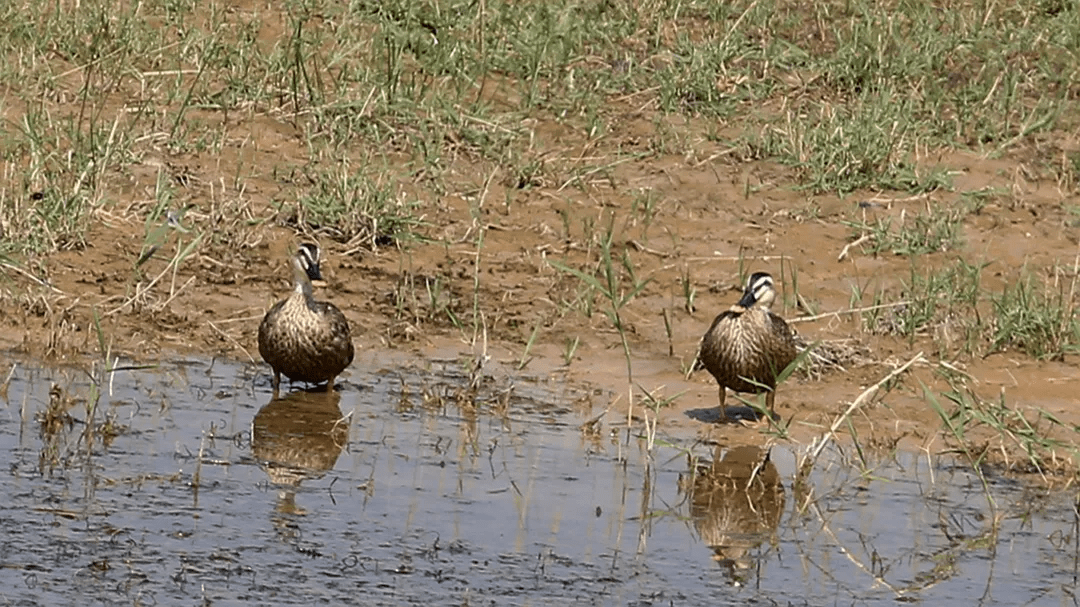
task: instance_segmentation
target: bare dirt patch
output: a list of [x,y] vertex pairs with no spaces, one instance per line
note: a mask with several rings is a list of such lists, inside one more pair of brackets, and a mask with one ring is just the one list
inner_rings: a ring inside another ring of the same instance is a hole
[[[867,255],[856,249],[840,262],[836,257],[854,235],[840,222],[863,213],[859,198],[810,197],[792,192],[790,181],[746,197],[740,181],[748,167],[719,159],[701,165],[678,156],[624,163],[609,183],[559,190],[556,184],[536,186],[507,212],[482,205],[475,221],[463,197],[450,195],[434,201],[426,219],[433,242],[340,255],[341,246],[324,238],[329,286],[318,294],[340,306],[355,327],[357,345],[375,359],[380,348],[406,349],[421,356],[478,353],[471,324],[474,289],[493,356],[514,364],[527,358],[523,372],[562,372],[625,395],[626,371],[614,329],[598,307],[591,318],[565,304],[577,296],[578,284],[548,264],[548,258],[567,259],[585,268],[591,263],[590,237],[580,226],[614,221],[618,250],[630,255],[636,275],[651,281],[624,309],[633,352],[633,378],[642,389],[677,398],[661,412],[661,427],[676,433],[734,434],[744,441],[749,430],[694,421],[686,413],[715,406],[715,386],[706,373],[683,377],[701,335],[715,315],[737,300],[741,271],[797,272],[799,297],[820,313],[847,310],[852,304],[852,284],[865,291],[896,289],[911,267],[909,258],[889,254]],[[52,254],[47,260],[49,289],[12,274],[8,296],[20,303],[5,314],[4,347],[61,360],[97,355],[95,311],[114,354],[147,361],[181,351],[256,361],[255,331],[263,312],[290,289],[286,258],[297,232],[267,222],[248,229],[247,246],[207,240],[192,258],[140,297],[138,287],[167,268],[168,250],[143,265],[143,280],[134,281],[132,263],[142,247],[143,227],[128,218],[96,217],[83,250]],[[801,306],[788,305],[782,312],[808,341],[848,340],[848,360],[812,379],[798,376],[780,387],[777,402],[781,415],[795,419],[796,437],[816,434],[860,392],[921,350],[932,356],[936,346],[929,335],[908,339],[869,334],[858,314],[842,314],[801,323]],[[964,222],[967,243],[988,243],[1001,255],[987,253],[989,276],[1002,277],[1016,271],[1010,258],[1063,260],[1076,252],[1059,201],[1032,188],[1019,198],[1037,213],[1001,209],[992,223],[977,215]],[[1002,393],[1019,406],[1038,405],[1071,424],[1080,423],[1072,405],[1076,370],[1066,361],[1039,361],[1007,351],[952,361],[986,398]],[[904,436],[931,445],[941,424],[914,378],[936,388],[935,364],[927,363],[907,381],[861,415],[860,426],[884,444]],[[201,167],[193,157],[188,170],[198,176],[181,189],[193,215],[204,212],[210,184],[221,179],[216,158]],[[944,193],[895,202],[877,197],[874,212],[883,214],[947,204],[956,194]],[[627,219],[637,191],[652,192],[659,201],[648,222]],[[273,215],[271,192],[250,196],[255,216]],[[995,172],[981,174],[983,185],[1016,188]],[[506,186],[492,182],[486,198],[501,201]],[[693,313],[687,312],[684,278],[695,292]],[[965,171],[965,179],[978,183],[977,164]],[[612,403],[615,411],[625,413],[625,396]],[[579,340],[567,366],[564,359],[574,338]],[[474,238],[480,229],[485,234],[479,251]],[[793,300],[790,282],[783,300]]]

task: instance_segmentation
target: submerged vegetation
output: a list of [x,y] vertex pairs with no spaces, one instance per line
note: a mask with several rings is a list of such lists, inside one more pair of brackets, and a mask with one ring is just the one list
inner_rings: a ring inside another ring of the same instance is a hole
[[[27,318],[43,318],[47,354],[84,349],[93,318],[108,332],[186,331],[233,356],[250,356],[247,320],[264,302],[243,291],[270,279],[282,228],[326,241],[348,314],[371,313],[373,342],[384,348],[442,331],[478,349],[490,339],[512,345],[517,369],[526,369],[542,344],[556,344],[564,367],[617,346],[625,365],[628,425],[641,410],[650,446],[661,410],[679,402],[682,391],[638,383],[634,356],[665,353],[674,372],[688,368],[694,341],[733,285],[764,265],[783,278],[786,316],[809,323],[803,378],[845,368],[844,343],[864,361],[883,362],[875,346],[922,351],[930,362],[959,368],[1001,354],[1036,362],[1068,360],[1080,344],[1076,308],[1076,209],[1067,203],[1080,184],[1080,157],[1072,141],[1080,111],[1080,10],[1071,3],[956,3],[639,0],[348,2],[297,0],[228,7],[191,2],[92,0],[76,3],[12,2],[0,9],[0,295]],[[1016,445],[1026,414],[979,417],[989,402],[938,377],[920,398],[950,439],[985,440],[987,428]],[[1036,438],[1055,433],[1056,453],[1076,443],[1069,423],[1030,424]],[[1008,243],[1026,243],[1014,257],[991,254]],[[78,275],[66,271],[76,254],[89,259]],[[830,323],[842,317],[860,321],[839,331]],[[1075,475],[1080,466],[1038,466]]]

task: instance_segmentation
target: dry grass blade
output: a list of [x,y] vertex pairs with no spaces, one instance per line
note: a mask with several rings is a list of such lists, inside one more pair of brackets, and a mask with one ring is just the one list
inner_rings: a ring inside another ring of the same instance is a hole
[[47,280],[38,277],[20,267],[19,266],[9,262],[0,260],[0,267],[12,270],[24,276],[36,284],[47,288],[56,294],[64,295],[63,291],[50,284]]
[[243,345],[233,337],[221,329],[213,322],[208,322],[209,326],[222,337],[231,343],[242,352],[249,360],[253,364],[257,362]]
[[175,284],[177,273],[181,263],[203,242],[203,234],[200,233],[184,247],[178,246],[175,254],[169,262],[149,283],[144,286],[140,283],[135,285],[135,293],[128,297],[118,306],[103,315],[107,317],[129,308],[134,308],[144,304],[149,294],[160,281],[171,272],[172,280],[168,297],[162,302],[155,306],[155,310],[160,310],[169,304],[176,296],[193,282],[194,276],[190,277],[184,284],[177,288]]
[[811,445],[811,451],[803,457],[800,463],[800,470],[805,466],[812,467],[824,448],[834,437],[837,430],[854,411],[867,402],[882,387],[904,372],[914,364],[923,360],[923,351],[918,354],[899,367],[892,371],[883,378],[860,394],[843,413],[836,418],[828,431],[823,435],[815,439]]
[[863,363],[870,359],[871,350],[857,339],[853,338],[830,340],[822,340],[809,345],[801,336],[797,336],[796,341],[797,348],[800,352],[807,351],[807,360],[799,369],[808,377],[819,381],[825,373],[836,371],[846,373],[849,366]]
[[809,316],[791,318],[786,321],[790,324],[809,322],[831,317],[838,318],[843,315],[856,314],[878,310],[904,306],[913,303],[907,299],[902,301],[892,302],[856,308],[851,308]]
[[871,236],[868,234],[864,234],[856,240],[845,245],[837,258],[837,261],[841,261],[848,256],[850,249],[858,246],[870,240]]

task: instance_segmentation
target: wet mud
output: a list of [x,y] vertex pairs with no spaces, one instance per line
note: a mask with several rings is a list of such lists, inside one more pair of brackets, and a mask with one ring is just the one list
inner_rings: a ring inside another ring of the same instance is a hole
[[[912,200],[875,197],[869,208],[857,197],[808,196],[775,185],[744,198],[740,165],[692,166],[671,159],[620,164],[613,177],[620,186],[596,191],[521,192],[511,214],[484,207],[476,225],[467,198],[448,194],[430,219],[439,243],[417,242],[370,251],[348,250],[317,233],[299,234],[272,221],[233,225],[174,270],[166,251],[132,271],[146,235],[141,219],[90,224],[87,249],[51,254],[45,272],[13,274],[3,294],[11,303],[1,320],[0,345],[57,364],[88,362],[108,353],[146,364],[188,354],[257,363],[256,328],[264,312],[290,290],[289,252],[300,239],[322,240],[328,285],[316,294],[344,310],[359,350],[419,357],[472,357],[481,354],[536,374],[554,371],[626,395],[627,369],[618,334],[604,313],[604,301],[551,262],[596,270],[596,235],[611,224],[615,241],[645,285],[621,310],[630,350],[635,407],[646,401],[645,393],[663,402],[659,427],[675,436],[746,436],[744,429],[708,423],[717,391],[708,373],[685,374],[713,317],[737,301],[743,272],[768,271],[776,277],[780,294],[776,308],[808,343],[827,349],[828,364],[783,383],[776,396],[777,412],[794,422],[792,436],[809,441],[861,392],[922,351],[928,356],[856,421],[860,432],[915,449],[942,449],[940,416],[928,405],[921,386],[946,391],[941,360],[964,375],[966,385],[986,399],[1004,395],[1011,405],[1030,412],[1040,408],[1069,424],[1080,424],[1070,391],[1078,378],[1070,353],[1058,360],[1038,360],[1010,349],[957,355],[947,326],[906,338],[884,334],[847,309],[872,304],[872,293],[888,302],[901,301],[915,263],[910,257],[852,249],[838,262],[839,253],[856,238],[849,223],[953,207],[961,194],[940,191]],[[984,283],[988,288],[1015,279],[1020,269],[1070,264],[1076,252],[1067,211],[1049,189],[1034,184],[1017,190],[1002,173],[961,154],[953,160],[966,187],[1012,188],[1023,193],[1012,207],[997,203],[966,219],[961,227],[967,253],[985,251]],[[648,221],[631,213],[629,188],[654,192],[658,202]],[[195,204],[205,192],[192,180],[176,204]],[[917,257],[918,272],[948,262],[948,255]],[[614,417],[627,416],[630,395],[609,402]],[[990,249],[1010,252],[1007,259],[990,256]],[[155,272],[169,280],[148,286]],[[491,197],[499,198],[503,186],[492,184]],[[855,291],[868,294],[861,303],[852,297]],[[889,322],[887,306],[878,324]]]

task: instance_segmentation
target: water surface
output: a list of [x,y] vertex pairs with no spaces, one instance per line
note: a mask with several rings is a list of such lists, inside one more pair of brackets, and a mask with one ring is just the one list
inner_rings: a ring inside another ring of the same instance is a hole
[[938,605],[947,599],[986,605],[1075,605],[1077,557],[1076,519],[1070,494],[1040,492],[1006,479],[991,479],[992,510],[980,480],[946,460],[903,454],[881,461],[867,474],[835,449],[820,461],[806,484],[793,483],[799,446],[780,443],[767,455],[730,444],[717,448],[678,442],[658,448],[650,459],[642,442],[603,424],[597,433],[582,432],[581,423],[599,414],[607,397],[561,381],[496,374],[476,382],[473,392],[459,362],[426,363],[390,370],[356,364],[336,394],[291,392],[274,401],[266,377],[249,366],[190,360],[102,377],[102,397],[86,432],[94,389],[85,371],[17,362],[0,409],[0,448],[7,462],[0,484],[0,600],[7,604],[243,605],[250,604],[489,605],[894,604],[898,601]]

